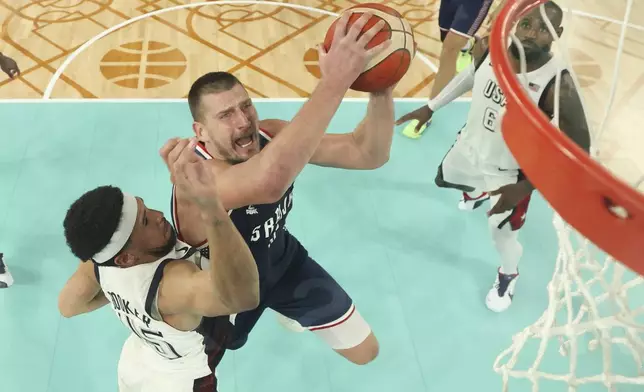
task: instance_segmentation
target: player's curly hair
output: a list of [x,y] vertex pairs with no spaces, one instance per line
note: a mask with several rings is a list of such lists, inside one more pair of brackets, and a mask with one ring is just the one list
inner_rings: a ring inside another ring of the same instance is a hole
[[66,241],[71,251],[75,256],[84,261],[90,260],[95,254],[99,252],[108,244],[120,221],[124,200],[123,192],[119,188],[112,186],[101,186],[87,192],[74,202],[68,210],[63,224]]
[[219,71],[221,72],[211,72],[204,75],[197,79],[193,84],[188,95],[188,101],[193,120],[197,121],[201,121],[202,117],[201,104],[201,100],[204,95],[226,91],[230,90],[235,86],[242,83],[235,76],[227,72]]

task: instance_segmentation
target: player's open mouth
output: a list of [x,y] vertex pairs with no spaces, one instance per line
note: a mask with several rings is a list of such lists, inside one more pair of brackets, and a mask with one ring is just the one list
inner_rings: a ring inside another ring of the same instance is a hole
[[241,138],[236,141],[236,145],[242,148],[245,148],[249,146],[253,143],[253,138],[252,136],[248,136],[248,137]]

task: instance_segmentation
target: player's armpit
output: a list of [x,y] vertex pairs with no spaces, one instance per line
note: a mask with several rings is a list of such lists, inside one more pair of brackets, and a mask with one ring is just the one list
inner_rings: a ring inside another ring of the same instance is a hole
[[161,314],[165,316],[182,315],[182,314],[205,317],[211,317],[234,314],[252,309],[248,304],[239,303],[234,295],[227,296],[215,288],[211,280],[210,272],[199,269],[196,265],[189,261],[183,260],[175,260],[170,262],[165,266],[162,279],[159,286],[157,305]]
[[[582,103],[571,76],[568,72],[563,72],[561,79],[561,87],[558,95],[559,101],[559,124],[555,124],[571,139],[585,151],[589,153],[590,145],[590,134],[584,109]],[[556,84],[553,82],[548,89],[547,94],[542,106],[542,110],[547,114],[552,117],[554,116],[555,99],[557,95],[555,89]]]
[[78,268],[66,283],[59,294],[58,305],[60,313],[65,317],[72,317],[81,314],[90,312],[100,308],[110,302],[103,294],[94,272],[94,264],[90,261],[81,262]]

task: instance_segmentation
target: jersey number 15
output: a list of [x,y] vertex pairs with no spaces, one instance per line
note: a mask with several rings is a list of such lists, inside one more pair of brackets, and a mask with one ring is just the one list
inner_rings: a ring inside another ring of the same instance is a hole
[[134,323],[132,321],[129,316],[124,316],[126,319],[126,323],[133,332],[137,336],[150,347],[157,351],[158,354],[168,359],[176,359],[181,358],[172,345],[163,339],[163,334],[159,331],[155,331],[140,327]]

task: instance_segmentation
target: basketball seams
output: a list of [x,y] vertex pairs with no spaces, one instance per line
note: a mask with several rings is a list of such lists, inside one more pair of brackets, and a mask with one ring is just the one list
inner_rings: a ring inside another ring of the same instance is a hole
[[[391,46],[371,59],[361,74],[351,86],[352,90],[369,92],[389,86],[399,81],[409,69],[416,49],[413,31],[408,21],[397,11],[385,5],[372,3],[351,7],[346,11],[354,13],[349,19],[349,27],[363,14],[368,13],[385,22],[386,26],[376,34],[367,47],[372,47],[387,39],[391,39]],[[333,36],[337,21],[337,18],[326,32],[324,47],[331,46]],[[375,23],[372,18],[363,29],[363,33],[372,27]]]
[[390,19],[395,19],[400,20],[401,17],[394,15],[391,14],[381,10],[379,10],[372,8],[352,8],[349,10],[353,13],[370,13],[373,15],[385,20],[385,22],[386,22],[391,25],[389,22]]
[[411,46],[410,53],[414,53],[414,37],[412,28],[408,21],[406,19],[400,18],[401,24],[404,31],[405,36],[407,39],[407,35],[411,35],[411,39],[405,41],[405,46],[409,51],[408,44]]
[[[400,54],[401,61],[399,61],[396,70],[391,74],[386,77],[388,83],[390,79],[399,79],[398,74],[403,66],[406,64],[409,65],[410,60],[406,61],[402,60],[406,57],[410,58],[411,56],[409,51],[405,48],[400,48],[395,50],[386,57],[382,59],[370,69],[366,71],[361,74],[360,78],[367,77],[372,74],[372,70],[376,69],[378,65],[390,59],[392,55],[396,54]],[[386,79],[381,77],[382,78],[376,78],[380,80]],[[404,55],[407,54],[407,56]]]

